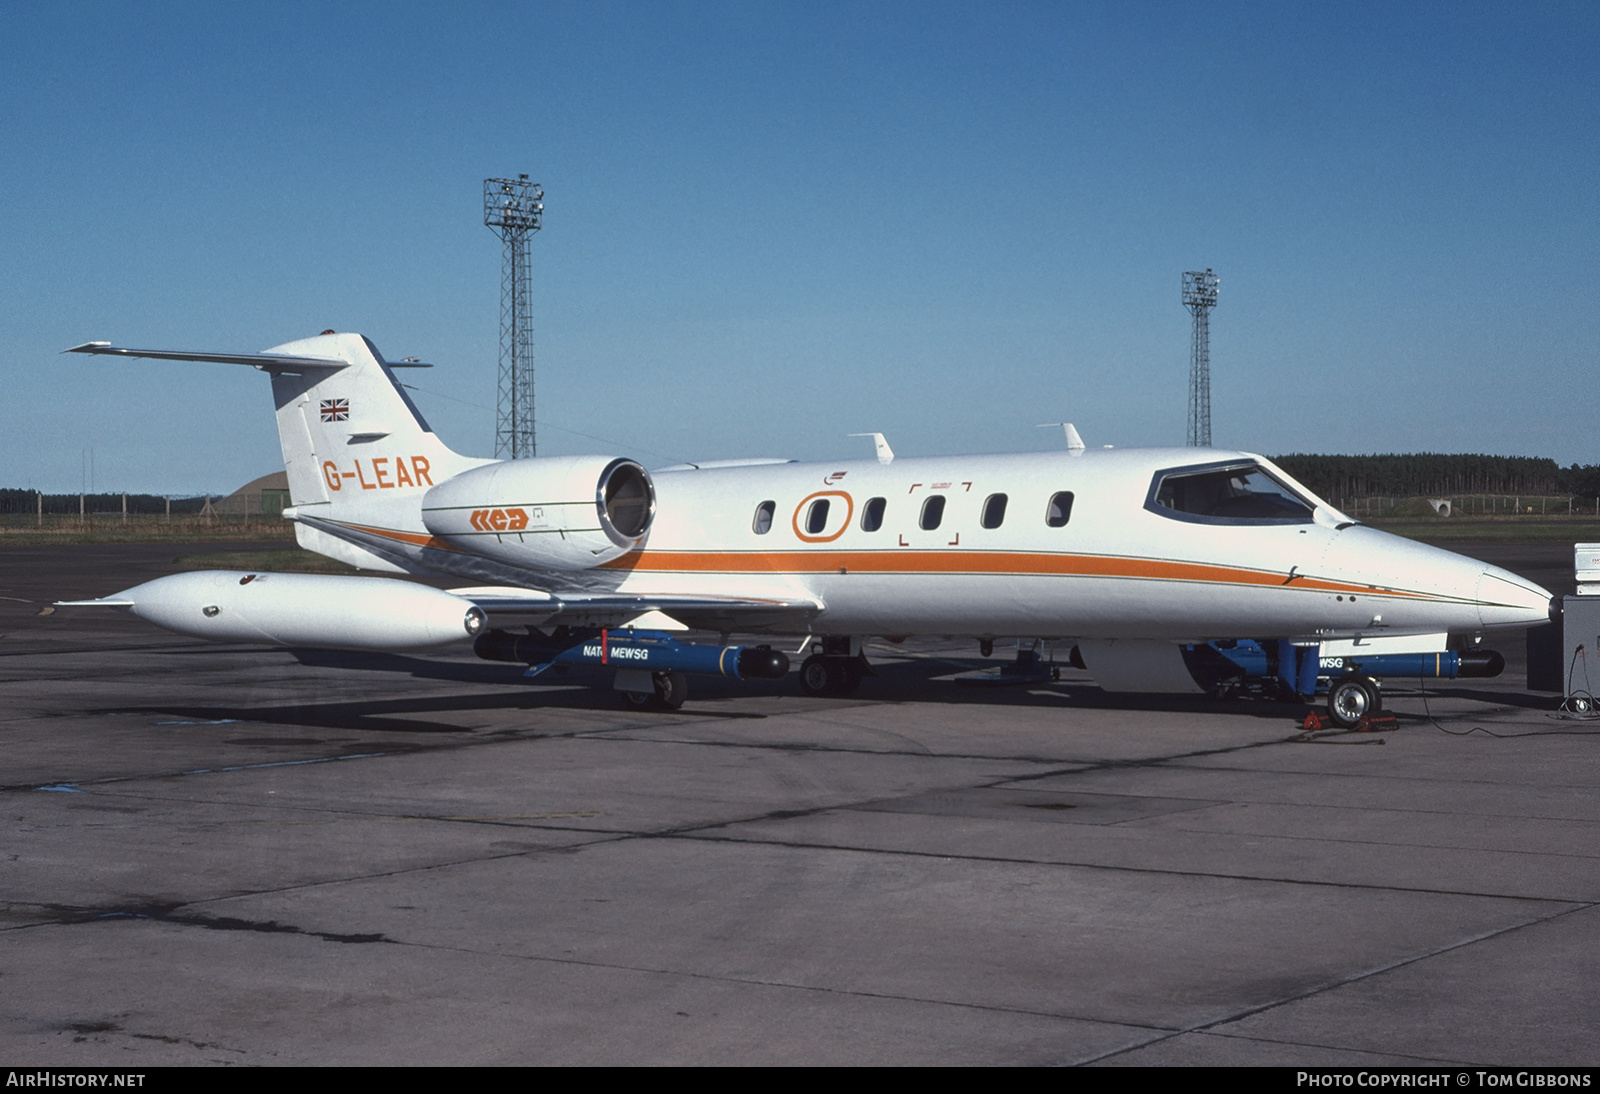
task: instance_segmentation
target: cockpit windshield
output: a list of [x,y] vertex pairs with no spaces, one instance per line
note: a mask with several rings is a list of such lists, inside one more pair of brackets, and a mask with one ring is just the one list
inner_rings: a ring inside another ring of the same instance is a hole
[[1165,516],[1202,523],[1311,523],[1314,515],[1314,505],[1254,462],[1175,469],[1159,472],[1153,482],[1146,508]]

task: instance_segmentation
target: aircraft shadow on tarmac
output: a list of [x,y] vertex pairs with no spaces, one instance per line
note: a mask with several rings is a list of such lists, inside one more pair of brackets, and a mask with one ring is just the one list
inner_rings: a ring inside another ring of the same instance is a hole
[[[874,664],[875,676],[867,678],[856,693],[844,699],[815,700],[828,703],[875,702],[935,702],[946,705],[1116,710],[1234,715],[1299,722],[1308,708],[1303,704],[1250,698],[1221,700],[1195,695],[1110,694],[1089,683],[1049,683],[967,686],[947,678],[954,671],[994,668],[997,661],[960,661],[936,658],[914,658]],[[463,708],[615,708],[618,702],[611,688],[607,670],[579,668],[563,673],[556,669],[533,680],[525,680],[514,666],[439,660],[394,654],[306,649],[289,651],[304,665],[348,670],[407,674],[415,678],[499,685],[508,689],[509,698],[464,697]],[[780,696],[801,697],[797,682],[791,677],[778,680],[736,680],[697,675],[691,678],[688,704],[675,716],[763,717],[698,706],[745,698]]]
[[[118,709],[122,713],[193,719],[198,722],[250,723],[365,732],[452,735],[477,731],[470,723],[473,712],[555,709],[616,711],[621,706],[604,670],[575,669],[526,681],[514,666],[368,652],[298,649],[289,651],[303,666],[389,674],[491,688],[446,695],[254,705],[166,705]],[[1204,715],[1222,714],[1297,723],[1309,708],[1306,704],[1255,698],[1216,699],[1209,696],[1110,694],[1087,682],[1043,683],[997,686],[968,686],[949,679],[951,672],[992,666],[996,663],[936,658],[916,658],[875,664],[874,672],[850,698],[810,701],[828,704],[931,702],[955,706],[1073,710],[1113,710]],[[742,681],[695,675],[687,706],[675,712],[657,712],[656,717],[761,719],[768,715],[728,708],[735,700],[778,697],[801,698],[795,679]],[[1551,709],[1554,698],[1512,691],[1428,687],[1427,698],[1527,709]],[[1391,697],[1415,700],[1415,689],[1392,685]]]
[[[197,723],[252,723],[332,730],[357,730],[371,732],[448,735],[473,733],[481,727],[425,717],[451,714],[469,717],[475,712],[552,709],[617,709],[609,694],[588,688],[536,691],[518,688],[499,691],[391,699],[255,705],[205,705],[171,704],[117,707],[115,713],[192,719]],[[732,715],[752,718],[760,715]]]

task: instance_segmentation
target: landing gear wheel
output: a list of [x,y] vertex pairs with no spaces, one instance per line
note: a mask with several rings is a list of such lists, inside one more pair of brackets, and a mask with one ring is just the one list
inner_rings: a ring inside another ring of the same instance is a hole
[[629,691],[621,691],[625,703],[632,708],[642,710],[675,710],[680,709],[687,697],[687,678],[683,672],[657,672],[652,674],[653,691],[648,693]]
[[810,696],[842,696],[851,693],[860,685],[861,672],[854,658],[819,655],[808,657],[802,664],[800,671],[800,680],[803,691]]
[[1327,705],[1330,718],[1337,725],[1343,728],[1353,728],[1363,719],[1381,710],[1381,692],[1373,679],[1359,676],[1347,676],[1335,680],[1330,687]]
[[807,694],[813,696],[822,696],[831,694],[839,676],[837,666],[830,659],[820,655],[813,655],[803,662],[799,673],[802,690]]

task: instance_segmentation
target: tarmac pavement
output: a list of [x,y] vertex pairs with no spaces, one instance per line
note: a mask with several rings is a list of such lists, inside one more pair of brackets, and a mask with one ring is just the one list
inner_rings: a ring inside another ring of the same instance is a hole
[[[1511,664],[1500,679],[1385,688],[1399,727],[1379,734],[1302,734],[1295,705],[1106,695],[1070,668],[1055,682],[1003,688],[962,687],[955,676],[987,665],[970,646],[932,641],[870,647],[879,674],[850,699],[805,699],[795,679],[741,683],[692,678],[690,702],[676,714],[625,710],[602,678],[573,675],[524,684],[515,666],[479,662],[466,650],[404,657],[209,645],[167,634],[112,609],[40,611],[51,600],[108,594],[166,572],[202,545],[0,547],[0,1062],[15,1064],[529,1063],[1282,1064],[1583,1065],[1600,1059],[1600,724],[1557,718],[1556,698],[1523,692],[1521,636],[1498,644]],[[1453,544],[1569,592],[1569,545]]]

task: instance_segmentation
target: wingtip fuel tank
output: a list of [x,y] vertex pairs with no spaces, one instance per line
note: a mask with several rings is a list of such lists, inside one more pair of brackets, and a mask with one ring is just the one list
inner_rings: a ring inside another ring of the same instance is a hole
[[127,607],[136,615],[168,630],[213,641],[264,642],[277,645],[374,650],[422,649],[471,640],[484,630],[486,616],[468,600],[429,586],[387,578],[227,571],[198,571],[159,578],[108,597],[104,603]]

